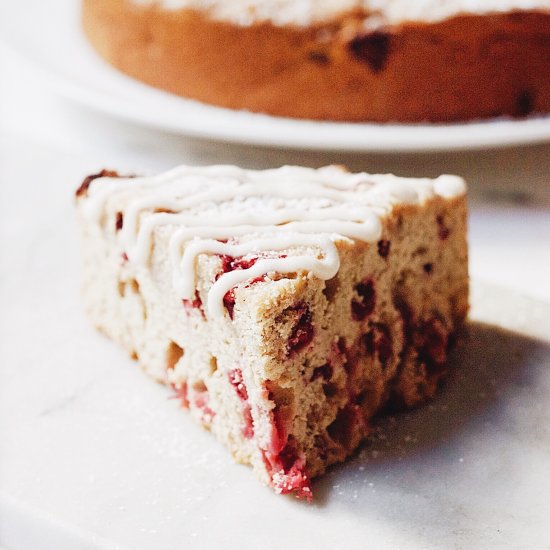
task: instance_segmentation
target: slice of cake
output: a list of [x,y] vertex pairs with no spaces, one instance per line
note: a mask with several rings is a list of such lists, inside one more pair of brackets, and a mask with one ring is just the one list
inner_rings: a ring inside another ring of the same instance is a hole
[[228,108],[263,112],[278,116],[341,121],[457,121],[504,115],[518,116],[550,112],[550,0],[109,0],[82,0],[82,21],[85,34],[98,53],[116,68],[151,85],[185,97]]
[[388,406],[412,407],[433,395],[445,370],[447,351],[468,310],[465,183],[453,175],[433,179],[404,179],[389,175],[351,174],[336,166],[317,170],[295,167],[251,172],[230,166],[196,168],[184,166],[155,177],[127,178],[106,171],[86,179],[76,194],[83,239],[85,303],[94,325],[125,348],[153,378],[171,385],[191,415],[227,446],[237,461],[251,464],[259,477],[278,492],[311,498],[310,479],[351,455],[368,433],[369,419]]

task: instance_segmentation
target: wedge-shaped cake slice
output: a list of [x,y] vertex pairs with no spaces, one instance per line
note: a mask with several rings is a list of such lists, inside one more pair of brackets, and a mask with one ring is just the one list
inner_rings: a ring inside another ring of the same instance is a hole
[[336,166],[317,170],[295,167],[253,172],[225,165],[199,168],[183,166],[156,177],[128,178],[106,171],[86,179],[76,194],[83,236],[84,296],[89,315],[98,328],[124,347],[152,377],[172,386],[191,415],[227,446],[237,461],[251,464],[259,477],[277,491],[311,499],[311,479],[351,454],[367,434],[371,417],[390,406],[413,406],[432,396],[445,370],[447,351],[468,309],[465,183],[453,175],[433,179],[404,179],[389,175],[351,174]]

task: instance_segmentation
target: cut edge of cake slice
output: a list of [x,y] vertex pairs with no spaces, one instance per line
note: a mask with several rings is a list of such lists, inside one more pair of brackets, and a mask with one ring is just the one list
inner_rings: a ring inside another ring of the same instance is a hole
[[311,479],[352,454],[368,434],[369,421],[387,407],[412,407],[433,396],[446,369],[447,353],[468,312],[468,279],[466,229],[466,186],[457,176],[442,176],[434,180],[400,178],[390,175],[352,174],[333,166],[314,170],[295,166],[256,172],[228,166],[195,168],[184,166],[158,176],[133,178],[106,171],[87,178],[76,193],[83,240],[83,293],[88,313],[96,326],[130,353],[153,378],[172,386],[185,409],[227,446],[237,461],[251,464],[260,479],[278,491],[311,500]]

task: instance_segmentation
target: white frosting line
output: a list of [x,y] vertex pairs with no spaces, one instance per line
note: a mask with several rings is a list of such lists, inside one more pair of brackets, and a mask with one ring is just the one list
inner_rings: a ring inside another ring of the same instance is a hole
[[436,194],[445,198],[451,198],[462,195],[466,193],[466,185],[463,179],[457,176],[451,175],[443,175],[434,181],[434,190]]
[[164,226],[177,227],[170,235],[170,258],[174,268],[173,281],[176,292],[184,299],[193,300],[196,292],[196,261],[201,254],[212,254],[237,258],[250,256],[257,260],[251,267],[221,274],[211,287],[206,304],[209,316],[223,316],[223,298],[232,288],[248,280],[271,273],[288,273],[309,272],[321,279],[330,279],[338,273],[340,262],[335,240],[352,239],[375,243],[380,237],[382,229],[381,218],[389,213],[394,204],[420,204],[437,194],[448,199],[466,193],[464,181],[454,176],[443,176],[435,180],[419,179],[402,179],[389,175],[350,174],[334,166],[316,170],[294,167],[263,171],[248,171],[228,166],[193,168],[183,166],[156,177],[131,179],[109,178],[93,181],[89,187],[83,213],[97,225],[101,225],[105,210],[112,200],[123,213],[123,227],[117,236],[131,263],[145,266],[149,260],[154,232]]
[[348,12],[359,10],[372,15],[381,25],[390,24],[397,24],[407,21],[437,21],[461,14],[470,14],[481,15],[491,13],[500,13],[515,10],[550,10],[550,0],[230,0],[133,0],[136,4],[148,6],[156,5],[169,10],[190,9],[202,11],[212,18],[231,22],[241,25],[250,25],[263,21],[269,21],[277,25],[292,25],[303,26],[330,20]]
[[239,284],[246,281],[272,272],[287,273],[309,271],[319,278],[325,280],[333,278],[339,270],[340,262],[337,250],[332,240],[328,236],[302,235],[288,235],[254,240],[238,245],[232,245],[210,240],[202,240],[194,241],[186,247],[180,265],[180,269],[175,271],[174,282],[175,290],[183,295],[192,296],[195,291],[194,281],[187,275],[194,272],[196,256],[203,253],[210,253],[240,257],[254,252],[265,251],[278,251],[298,246],[313,246],[321,249],[324,257],[318,258],[312,255],[305,255],[260,259],[248,269],[241,269],[222,274],[211,288],[208,297],[207,307],[209,314],[223,316],[223,299],[226,293]]
[[204,220],[189,215],[165,214],[151,215],[145,218],[135,240],[132,234],[125,233],[123,241],[129,258],[140,263],[145,262],[149,254],[154,229],[162,225],[183,225],[172,237],[171,244],[173,251],[180,251],[183,243],[197,237],[206,238],[225,239],[255,233],[260,227],[262,232],[293,233],[321,233],[327,230],[326,222],[330,222],[332,231],[352,238],[368,241],[379,231],[379,217],[371,210],[350,207],[349,212],[344,212],[342,208],[329,208],[309,211],[285,209],[275,212],[266,212],[261,215],[249,214],[216,215],[216,226],[203,226]]

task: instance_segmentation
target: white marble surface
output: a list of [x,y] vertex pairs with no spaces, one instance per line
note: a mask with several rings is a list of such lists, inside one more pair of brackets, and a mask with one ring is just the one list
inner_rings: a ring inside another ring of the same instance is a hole
[[[197,142],[124,125],[57,100],[30,69],[0,47],[0,503],[0,544],[15,549],[75,549],[294,548],[550,548],[550,482],[547,475],[550,461],[550,145],[501,151],[410,156],[321,154],[266,150]],[[84,175],[105,166],[134,171],[163,169],[178,163],[232,162],[256,168],[291,163],[318,165],[333,162],[346,163],[355,169],[429,175],[453,171],[468,177],[472,192],[471,225],[471,271],[476,284],[470,350],[456,354],[458,372],[435,403],[386,426],[354,462],[337,469],[315,486],[319,500],[313,507],[275,496],[256,483],[247,467],[236,466],[211,437],[194,426],[162,387],[150,383],[123,353],[93,331],[83,316],[78,295],[78,249],[71,193]]]

